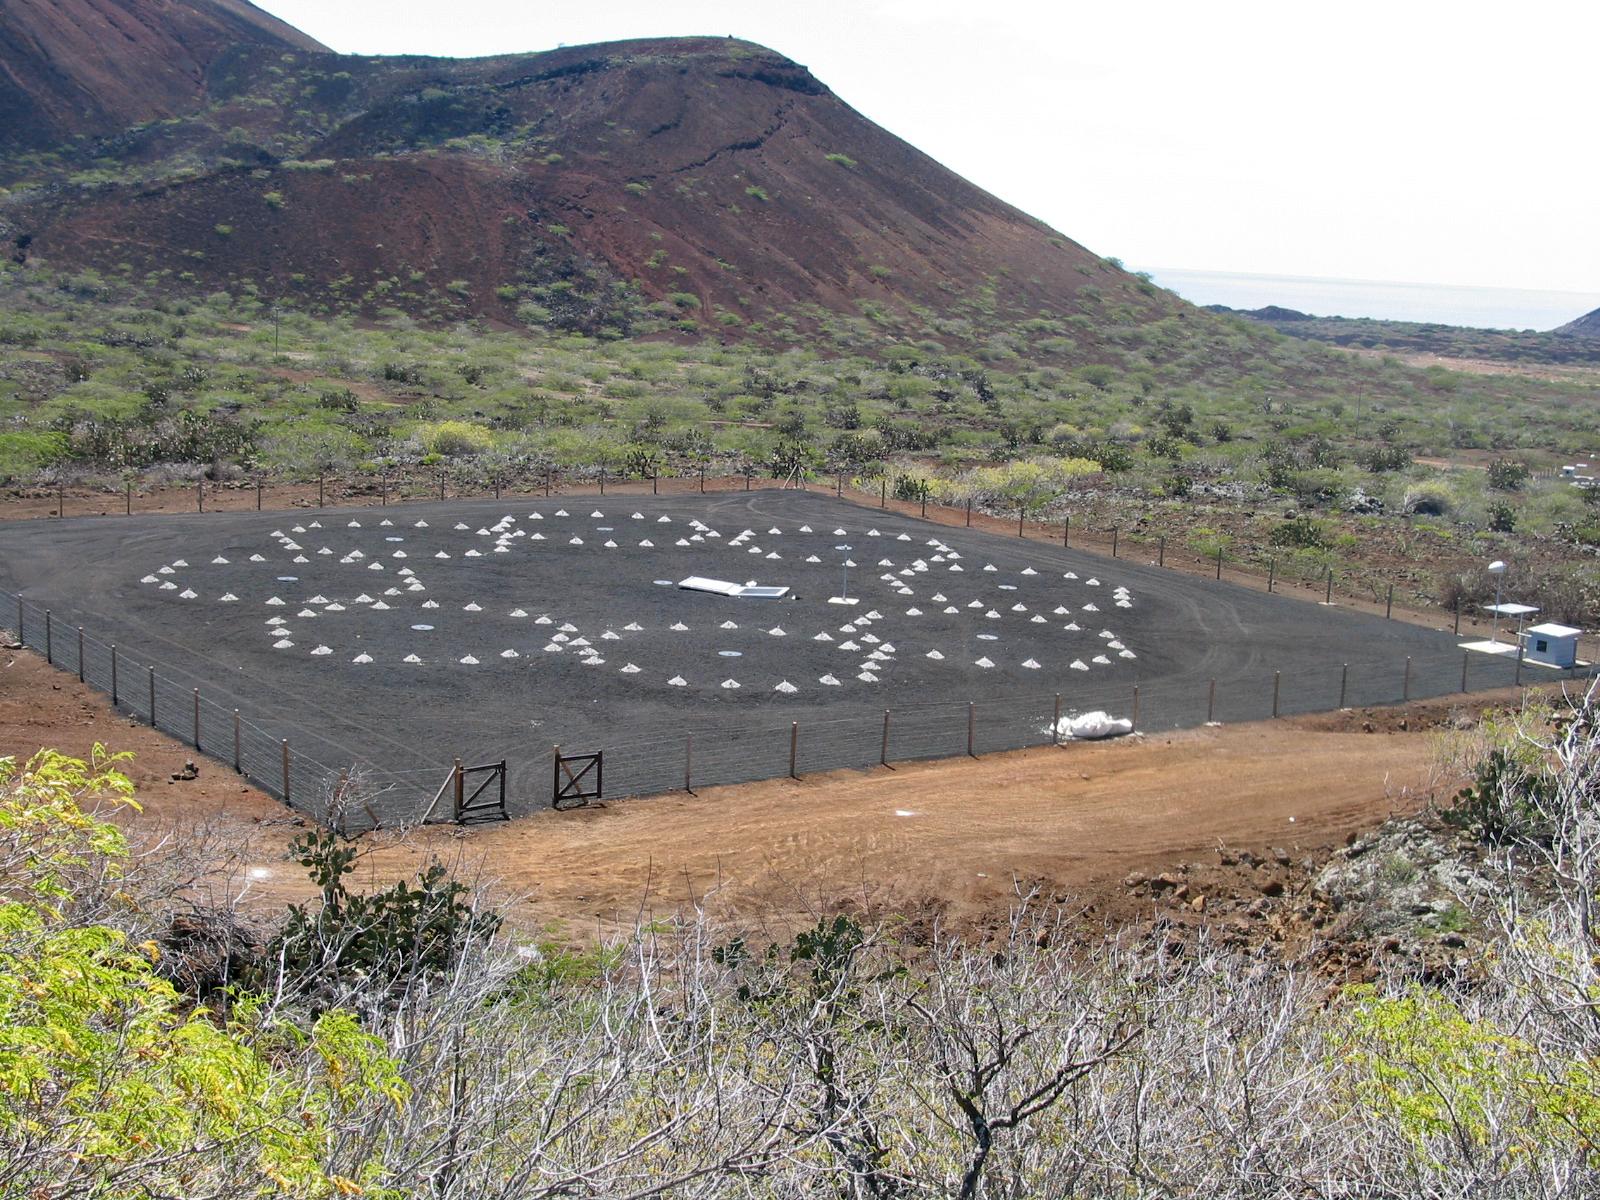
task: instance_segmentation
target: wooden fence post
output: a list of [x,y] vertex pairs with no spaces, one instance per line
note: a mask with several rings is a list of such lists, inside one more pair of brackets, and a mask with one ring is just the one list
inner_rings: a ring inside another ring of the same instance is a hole
[[45,623],[47,663],[53,666],[53,641],[52,612],[48,608],[45,613]]
[[1131,716],[1130,721],[1130,733],[1137,732],[1139,722],[1140,708],[1140,687],[1136,683],[1133,687],[1133,699]]
[[1277,719],[1279,716],[1279,707],[1281,676],[1281,671],[1275,670],[1273,680],[1272,718]]
[[325,506],[325,474],[319,472],[319,494],[318,507],[321,508]]
[[1410,656],[1405,657],[1403,684],[1403,700],[1409,701],[1410,697],[1410,691],[1412,660]]
[[84,630],[80,624],[77,628],[77,651],[78,677],[81,684],[85,681],[84,656]]
[[790,750],[789,757],[789,773],[791,778],[797,779],[798,721],[794,721],[791,725]]
[[969,757],[976,757],[974,749],[975,739],[975,704],[969,701],[968,706],[967,739],[967,752]]
[[453,796],[454,822],[460,823],[465,800],[464,793],[464,772],[461,757],[455,757],[454,762],[453,787]]
[[258,512],[262,510],[262,502],[263,484],[258,480],[256,487],[256,509]]
[[241,722],[239,710],[234,708],[233,713],[233,767],[236,772],[242,774],[241,761]]
[[111,663],[111,696],[113,708],[117,706],[119,700],[118,677],[118,654],[117,647],[114,643],[110,645]]
[[[886,476],[880,479],[880,508],[886,507]],[[748,475],[747,477],[747,491],[748,489]]]
[[1331,605],[1331,592],[1333,579],[1333,575],[1331,567],[1327,568],[1326,588],[1324,604]]
[[1208,692],[1208,706],[1207,725],[1214,724],[1215,716],[1216,678],[1209,679]]
[[1348,663],[1342,664],[1339,703],[1339,708],[1342,712],[1346,707],[1347,686],[1348,678]]
[[203,503],[204,499],[203,486],[203,480],[197,480],[197,511],[202,512],[204,511]]
[[1165,534],[1159,537],[1158,552],[1158,567],[1164,567],[1165,547],[1166,539]]
[[1454,621],[1453,636],[1459,636],[1460,630],[1460,617],[1461,609],[1459,596],[1455,598],[1454,611]]
[[290,803],[291,757],[290,746],[287,739],[281,740],[282,793],[283,800],[286,805]]
[[131,516],[131,504],[132,484],[131,480],[125,482],[125,515]]
[[148,692],[150,723],[152,728],[157,728],[156,711],[156,677],[153,667],[148,667]]
[[1019,504],[1018,537],[1021,538],[1025,536],[1024,531],[1025,505]]
[[1115,560],[1118,556],[1119,528],[1113,524],[1112,531],[1112,556]]
[[883,714],[882,737],[880,755],[880,765],[888,767],[887,754],[889,741],[890,723],[890,709],[885,709]]
[[684,791],[692,795],[692,769],[693,735],[686,735],[684,766]]
[[1054,713],[1052,725],[1052,745],[1060,746],[1061,698],[1061,693],[1054,693]]
[[1385,615],[1386,619],[1392,619],[1392,607],[1394,588],[1392,583],[1388,585],[1386,604],[1386,611]]
[[1267,589],[1270,595],[1275,591],[1275,570],[1276,560],[1273,558],[1269,560],[1269,576]]
[[1222,576],[1223,554],[1223,549],[1220,545],[1217,550],[1216,573],[1216,578],[1219,582]]
[[193,734],[192,741],[197,751],[201,749],[201,701],[200,690],[197,686],[193,691]]

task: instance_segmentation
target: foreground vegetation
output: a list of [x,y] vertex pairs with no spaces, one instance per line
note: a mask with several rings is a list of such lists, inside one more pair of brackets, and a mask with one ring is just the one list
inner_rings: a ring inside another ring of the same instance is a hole
[[252,936],[237,912],[196,906],[188,870],[214,847],[134,848],[91,804],[129,801],[116,759],[6,761],[0,811],[0,1193],[21,1196],[770,1196],[1030,1195],[1579,1197],[1600,1185],[1600,1036],[1593,910],[1600,887],[1596,711],[1592,698],[1569,711],[1529,711],[1485,727],[1476,778],[1449,814],[1502,861],[1504,893],[1470,914],[1490,945],[1477,973],[1443,981],[1392,974],[1375,985],[1343,987],[1275,954],[1222,951],[1207,941],[1101,935],[1028,897],[992,939],[907,941],[894,921],[869,928],[842,914],[775,943],[691,916],[578,954],[510,935],[497,914],[436,866],[412,883],[361,896],[345,887],[359,850],[329,835],[309,834],[295,845],[321,896]]

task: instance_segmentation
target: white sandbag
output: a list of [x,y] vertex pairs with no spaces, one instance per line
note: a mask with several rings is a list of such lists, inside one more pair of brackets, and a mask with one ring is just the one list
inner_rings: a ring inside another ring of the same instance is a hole
[[1133,727],[1131,720],[1123,718],[1113,718],[1107,712],[1097,710],[1075,716],[1063,717],[1060,721],[1056,732],[1059,740],[1092,740],[1131,734]]

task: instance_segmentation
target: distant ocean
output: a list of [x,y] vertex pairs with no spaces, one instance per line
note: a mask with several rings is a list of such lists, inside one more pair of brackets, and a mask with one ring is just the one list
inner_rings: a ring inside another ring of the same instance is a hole
[[1156,268],[1150,272],[1156,282],[1198,305],[1220,304],[1243,310],[1275,305],[1319,316],[1362,317],[1487,328],[1549,330],[1600,307],[1600,292],[1582,293],[1263,275]]

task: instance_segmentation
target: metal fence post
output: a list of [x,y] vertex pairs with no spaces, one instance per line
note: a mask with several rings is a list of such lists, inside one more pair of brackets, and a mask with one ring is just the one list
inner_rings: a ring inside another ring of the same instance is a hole
[[1412,660],[1410,656],[1406,656],[1405,660],[1403,682],[1403,700],[1409,701],[1410,697],[1410,691]]
[[439,498],[441,501],[445,500],[446,486],[446,476],[445,472],[441,471],[439,477]]
[[605,485],[606,471],[603,464],[599,471],[599,494],[603,497],[605,494]]
[[885,708],[883,717],[881,751],[880,749],[880,765],[888,767],[887,756],[890,726],[890,710]]
[[153,667],[148,667],[148,694],[150,723],[152,728],[157,728],[156,709],[156,677]]
[[193,691],[193,743],[197,751],[201,749],[201,703],[200,690],[197,686]]
[[1331,604],[1331,595],[1333,576],[1331,567],[1327,568],[1326,587],[1324,604]]
[[969,757],[975,757],[974,747],[975,737],[975,704],[969,701],[968,706],[967,739],[967,752]]
[[1207,724],[1215,724],[1215,719],[1216,678],[1209,679],[1208,692],[1208,701]]
[[1054,715],[1052,725],[1052,744],[1060,746],[1061,694],[1057,692],[1054,696]]
[[233,713],[233,766],[236,773],[242,773],[241,764],[241,722],[239,710],[234,708]]
[[64,506],[64,485],[58,482],[58,507],[56,515],[59,519],[65,516]]
[[16,599],[17,615],[17,634],[19,643],[25,644],[26,640],[24,634],[24,603],[20,591]]
[[791,778],[797,778],[798,720],[791,723],[791,730],[789,760],[789,773]]
[[1118,552],[1119,530],[1114,524],[1111,531],[1112,535],[1112,543],[1111,547],[1112,555],[1114,559],[1118,557]]
[[1461,610],[1460,599],[1458,595],[1455,601],[1454,608],[1454,621],[1453,636],[1459,636],[1460,630],[1460,618]]
[[1130,721],[1130,733],[1137,731],[1139,722],[1140,708],[1140,687],[1136,683],[1133,687],[1133,696],[1132,711]]
[[1347,707],[1346,702],[1348,675],[1348,663],[1342,664],[1342,666],[1338,709],[1343,710]]
[[80,624],[77,628],[77,655],[78,677],[81,683],[85,681],[84,657],[84,630]]
[[283,801],[286,805],[290,803],[291,757],[290,745],[287,739],[282,739],[281,744],[282,790]]
[[1017,536],[1020,538],[1024,537],[1024,529],[1025,509],[1024,505],[1019,504],[1019,511],[1018,532]]
[[1275,591],[1275,570],[1276,560],[1273,558],[1269,560],[1269,572],[1268,585],[1267,589],[1270,595]]
[[1523,652],[1523,642],[1519,639],[1516,655],[1516,668],[1514,681],[1516,686],[1521,686],[1522,682]]
[[203,486],[203,478],[197,481],[197,511],[203,513],[204,509],[203,504],[204,499]]
[[1463,651],[1460,691],[1464,694],[1468,689],[1468,671],[1470,656],[1470,651]]
[[1223,549],[1220,545],[1217,550],[1216,569],[1216,578],[1219,582],[1222,576],[1223,556]]
[[132,484],[131,480],[125,482],[125,515],[131,516],[131,504]]
[[263,485],[259,480],[256,485],[256,509],[258,512],[262,510],[262,499]]
[[652,469],[652,495],[658,495],[659,493],[658,488],[659,476],[658,470]]
[[684,790],[692,795],[692,769],[693,735],[686,735],[684,766]]
[[[880,478],[880,508],[886,507],[886,492],[887,488],[886,477]],[[747,477],[747,491],[748,489],[748,475]]]
[[462,760],[457,756],[454,760],[454,772],[453,801],[454,819],[458,824],[461,819],[465,800],[464,793],[464,774]]
[[1070,549],[1070,513],[1064,517],[1064,549]]
[[118,677],[118,654],[117,647],[114,643],[110,645],[111,663],[111,697],[113,708],[117,706],[119,700]]
[[1272,718],[1277,719],[1279,716],[1279,707],[1281,676],[1281,671],[1275,670],[1273,680]]
[[705,467],[702,463],[699,470],[699,481],[701,494],[704,494],[705,490]]
[[45,617],[45,634],[47,658],[47,663],[53,666],[53,648],[52,611],[46,608]]
[[1385,615],[1386,619],[1392,619],[1392,607],[1394,590],[1394,586],[1391,582],[1388,586],[1386,604],[1386,611]]
[[1163,535],[1159,537],[1158,558],[1158,567],[1164,567],[1166,537]]
[[387,473],[385,472],[380,474],[380,504],[385,507],[387,503]]

